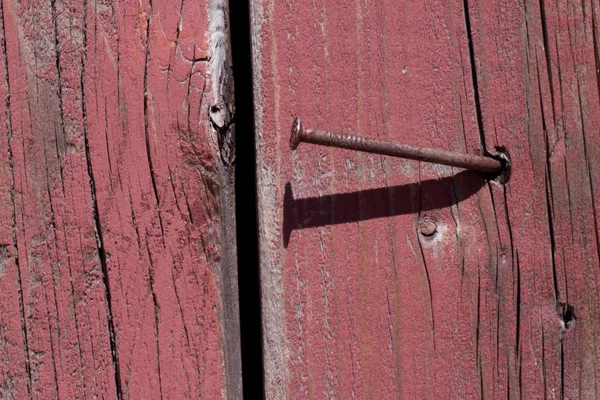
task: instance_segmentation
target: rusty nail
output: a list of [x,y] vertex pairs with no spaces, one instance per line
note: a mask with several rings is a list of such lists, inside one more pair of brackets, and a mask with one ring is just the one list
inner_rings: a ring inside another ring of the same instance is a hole
[[438,149],[424,148],[366,138],[358,136],[341,134],[320,130],[303,128],[300,118],[296,117],[293,122],[291,131],[290,144],[291,149],[295,150],[298,146],[302,142],[372,153],[433,163],[489,173],[500,173],[503,169],[503,163],[495,158],[454,152]]
[[419,229],[421,234],[425,236],[432,236],[436,233],[437,229],[437,227],[436,223],[432,220],[428,218],[425,218],[419,221]]

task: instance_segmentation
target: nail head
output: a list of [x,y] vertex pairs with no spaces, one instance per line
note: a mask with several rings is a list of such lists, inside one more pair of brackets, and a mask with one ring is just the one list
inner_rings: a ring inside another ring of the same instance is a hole
[[432,236],[436,233],[437,229],[437,226],[435,222],[430,219],[426,218],[419,221],[419,229],[421,234],[428,237]]
[[302,129],[302,125],[301,121],[299,117],[295,117],[292,124],[290,140],[290,147],[292,150],[296,150],[300,142],[300,136]]

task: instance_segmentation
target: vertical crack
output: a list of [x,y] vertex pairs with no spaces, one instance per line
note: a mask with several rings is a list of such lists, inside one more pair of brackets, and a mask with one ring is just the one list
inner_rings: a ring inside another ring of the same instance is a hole
[[146,50],[145,55],[144,78],[143,84],[144,94],[143,110],[144,114],[144,129],[146,150],[150,173],[151,182],[153,191],[157,204],[157,210],[160,227],[163,240],[164,242],[164,233],[163,224],[160,211],[160,198],[158,192],[155,174],[153,164],[152,152],[149,131],[149,117],[148,117],[150,97],[149,86],[149,73],[150,51],[150,29],[152,21],[152,0],[149,0],[148,5],[148,12],[146,28]]
[[515,338],[516,344],[516,354],[515,354],[518,364],[518,371],[519,393],[521,397],[523,389],[522,371],[522,357],[521,334],[521,276],[519,255],[517,250],[516,255],[516,266],[517,264],[516,279],[517,292],[516,301],[516,334]]
[[118,351],[118,340],[114,325],[113,318],[112,301],[106,254],[98,205],[96,195],[97,191],[95,181],[91,159],[87,127],[87,113],[85,91],[85,82],[86,64],[88,55],[87,50],[87,0],[83,1],[84,15],[83,19],[84,23],[83,32],[84,53],[82,59],[82,66],[80,78],[82,123],[86,165],[90,189],[92,211],[95,227],[96,245],[101,268],[102,277],[105,293],[105,304],[107,315],[107,321],[112,362],[113,363],[116,395],[119,400],[123,398],[119,360]]
[[551,152],[545,116],[544,113],[544,105],[541,86],[540,74],[538,69],[537,75],[538,77],[538,87],[540,102],[542,125],[545,141],[546,161],[545,182],[546,202],[551,254],[554,292],[555,302],[559,302],[559,295],[556,258],[556,241],[552,214],[553,212],[553,206],[552,181],[552,176],[550,159],[551,157]]
[[[48,200],[50,215],[50,224],[53,233],[56,256],[58,257],[58,251],[59,247],[58,238],[56,234],[58,231],[56,224],[55,214],[50,184],[50,178],[48,169],[46,169],[46,193]],[[58,357],[61,358],[61,348],[60,344],[61,332],[61,326],[58,313],[59,313],[59,306],[57,300],[58,298],[56,290],[57,285],[56,282],[54,266],[51,263],[51,276],[54,305],[56,314],[57,326],[57,337],[59,338],[58,353]],[[50,349],[52,356],[52,361],[55,383],[55,390],[57,398],[59,398],[58,379],[55,356],[54,354],[55,350],[52,333],[49,335]],[[47,145],[44,137],[42,137],[44,152],[44,160],[46,165],[48,165],[48,160],[46,152]],[[50,316],[50,311],[48,305],[46,303],[47,312],[47,319],[48,327],[52,327]],[[75,309],[75,303],[73,303],[73,308],[76,326],[76,332],[77,330],[77,315]],[[70,259],[67,245],[67,262],[70,270]],[[50,254],[51,251],[51,246],[47,244],[47,249]],[[44,291],[46,301],[48,304],[48,294]],[[81,348],[79,347],[79,354],[81,360]],[[79,335],[77,332],[78,342],[79,346]],[[71,289],[73,286],[72,279],[71,281]],[[73,299],[75,299],[73,294]]]
[[18,248],[17,231],[17,224],[15,198],[16,194],[15,187],[14,160],[11,142],[12,138],[11,90],[8,63],[5,22],[6,23],[4,11],[3,2],[0,0],[0,10],[2,25],[2,36],[0,44],[3,55],[2,59],[4,71],[4,78],[6,90],[5,101],[6,110],[5,113],[6,138],[6,146],[8,154],[9,169],[11,178],[10,200],[11,206],[11,232],[18,291],[21,325],[21,331],[23,335],[25,369],[27,377],[27,392],[30,399],[32,396],[32,381],[31,366],[29,356],[28,329],[27,329],[21,272]]
[[592,34],[594,51],[594,55],[596,74],[596,79],[598,95],[598,99],[600,102],[600,54],[598,42],[598,37],[599,33],[596,27],[596,13],[592,9]]
[[[56,398],[58,399],[60,398],[59,391],[59,381],[57,372],[55,352],[55,347],[53,337],[51,333],[48,338],[49,338],[50,349],[51,359],[52,368],[54,376],[54,389]],[[52,327],[51,322],[48,296],[46,292],[44,292],[46,305],[46,315],[48,327]]]
[[515,334],[516,338],[516,353],[518,357],[520,349],[521,333],[520,327],[521,321],[521,276],[519,256],[517,250],[516,259],[517,268],[516,275],[516,287],[517,291],[516,296],[516,330]]
[[158,194],[152,159],[151,148],[150,144],[149,131],[148,111],[149,105],[149,98],[150,94],[148,90],[149,59],[150,51],[150,27],[152,20],[152,0],[149,0],[148,7],[148,14],[146,24],[146,41],[144,75],[143,87],[144,103],[143,107],[144,115],[144,123],[145,143],[153,191],[157,202],[157,206],[160,207],[160,200]]
[[[143,105],[145,141],[148,164],[149,164],[150,175],[153,192],[156,200],[156,207],[161,233],[161,240],[165,248],[165,236],[161,214],[160,205],[160,201],[153,164],[152,152],[150,140],[149,127],[149,105],[150,99],[149,82],[150,44],[150,32],[153,15],[153,9],[152,0],[148,0],[148,12],[146,28],[146,41],[144,75],[143,87],[144,91],[144,101]],[[148,272],[151,293],[152,297],[154,313],[155,346],[157,355],[157,368],[160,397],[163,398],[161,369],[159,335],[160,313],[160,309],[154,288],[155,278],[155,271],[148,241],[148,232],[146,232],[146,247],[148,254],[149,265]]]
[[[62,136],[62,143],[66,143],[66,132],[64,118],[64,112],[62,80],[61,61],[60,45],[58,35],[58,24],[57,17],[56,0],[52,0],[51,3],[53,28],[54,32],[54,43],[56,56],[55,61],[57,73],[57,85],[60,119],[60,124]],[[65,196],[64,175],[63,163],[59,161],[59,167],[63,197]],[[56,151],[58,160],[60,161],[62,157],[59,148],[59,141],[57,137],[56,141],[57,151]]]
[[464,8],[465,22],[467,33],[469,52],[470,61],[474,95],[474,100],[476,108],[478,130],[484,153],[487,151],[484,132],[482,110],[477,77],[477,68],[474,49],[474,45],[471,22],[470,16],[469,1],[467,0],[463,0],[464,4]]
[[477,301],[477,309],[476,332],[476,346],[475,353],[476,361],[478,368],[479,379],[480,389],[480,398],[483,399],[485,398],[484,393],[484,380],[483,376],[481,355],[480,348],[481,313],[481,278],[479,269],[477,270],[478,278]]
[[[96,189],[95,180],[92,167],[87,130],[85,127],[86,119],[84,110],[84,143],[88,177],[90,188],[92,206],[92,210],[95,226],[96,244],[101,266],[102,277],[105,290],[110,346],[112,359],[115,371],[115,378],[116,394],[118,399],[122,399],[122,392],[117,344],[117,337],[114,326],[113,319],[111,292],[108,273],[107,260],[96,196]],[[85,96],[82,94],[82,104],[85,104]],[[84,74],[82,71],[82,84]]]
[[588,152],[587,138],[587,133],[585,127],[585,117],[583,111],[583,103],[580,83],[578,78],[577,83],[579,112],[580,110],[581,127],[583,143],[584,157],[586,164],[586,168],[588,172],[588,181],[591,199],[592,213],[594,224],[594,229],[597,257],[600,262],[600,239],[598,231],[598,218],[596,208],[596,201],[594,193],[593,181],[592,166]]
[[[436,351],[435,322],[434,316],[433,297],[431,281],[430,277],[429,270],[420,237],[419,235],[418,228],[416,228],[417,241],[418,241],[420,253],[425,271],[426,275],[427,283],[428,287],[430,304],[430,308],[432,327],[432,331],[434,355]],[[419,212],[417,216],[418,220],[422,219],[421,218],[422,202],[422,186],[419,186]],[[421,183],[420,168],[419,169],[419,184]],[[435,368],[434,373],[435,375]]]
[[154,286],[155,282],[155,270],[150,251],[150,244],[148,240],[149,235],[147,231],[145,237],[147,254],[149,262],[148,271],[149,281],[151,294],[153,303],[154,315],[155,346],[157,355],[157,370],[160,398],[163,398],[161,371],[160,354],[159,332],[160,318],[160,308],[158,304],[155,288]]
[[548,398],[547,393],[547,377],[545,347],[545,336],[544,325],[542,325],[541,343],[542,359],[542,364],[541,362],[542,370],[543,386],[544,394],[543,398],[546,399]]
[[545,0],[539,0],[540,12],[540,16],[542,28],[543,39],[544,49],[546,60],[547,73],[549,82],[550,93],[552,106],[553,116],[553,122],[556,127],[556,117],[555,108],[554,89],[552,71],[552,66],[551,57],[549,49],[549,40],[545,7]]

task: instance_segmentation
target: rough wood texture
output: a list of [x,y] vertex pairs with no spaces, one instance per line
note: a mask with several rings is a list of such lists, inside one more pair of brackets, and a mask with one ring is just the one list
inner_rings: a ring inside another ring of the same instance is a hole
[[[538,398],[594,398],[599,396],[600,283],[598,223],[600,148],[600,100],[598,44],[600,8],[597,1],[391,1],[342,1],[298,2],[252,1],[253,48],[257,134],[259,213],[266,393],[268,398]],[[294,115],[301,116],[305,125],[418,145],[479,154],[505,145],[513,161],[512,179],[504,186],[475,174],[438,166],[306,145],[291,153],[288,147],[290,125]],[[438,231],[431,237],[418,231],[421,220],[434,220]]]
[[199,1],[1,0],[0,104],[2,140],[0,158],[0,398],[163,398],[237,397],[241,393],[232,181],[232,114],[226,3],[222,0]]

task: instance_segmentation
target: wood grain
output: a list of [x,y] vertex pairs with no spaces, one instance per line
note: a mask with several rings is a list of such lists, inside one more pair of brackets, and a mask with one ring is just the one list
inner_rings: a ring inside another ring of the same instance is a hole
[[1,215],[0,226],[1,344],[0,373],[2,398],[162,398],[237,397],[241,392],[237,303],[235,247],[233,206],[231,151],[231,93],[226,3],[215,0],[202,2],[73,0],[3,0],[1,6],[2,144],[0,154]]
[[[587,1],[436,1],[421,3],[405,1],[323,1],[302,4],[271,0],[252,2],[254,77],[256,113],[260,241],[266,393],[268,398],[499,398],[504,397],[593,398],[597,396],[597,342],[599,254],[597,213],[599,152],[598,3]],[[305,126],[475,154],[507,150],[512,160],[512,177],[506,185],[460,170],[302,144],[294,154],[287,147],[291,119],[298,114]],[[419,232],[419,220],[434,220],[438,231],[431,238]]]
[[[505,143],[509,147],[515,164],[525,166],[515,170],[511,183],[505,190],[493,192],[496,211],[504,216],[504,233],[499,236],[511,249],[513,264],[519,270],[516,303],[518,308],[515,359],[517,363],[512,378],[523,396],[530,397],[542,393],[551,398],[593,398],[598,396],[598,296],[599,267],[597,209],[598,134],[599,98],[597,35],[598,4],[593,2],[541,2],[524,3],[518,10],[482,1],[474,11],[480,28],[474,36],[482,77],[482,108],[491,110],[484,117],[484,128],[495,133],[490,136],[491,144]],[[500,34],[505,38],[504,44],[492,39]],[[495,13],[503,18],[490,18]]]

